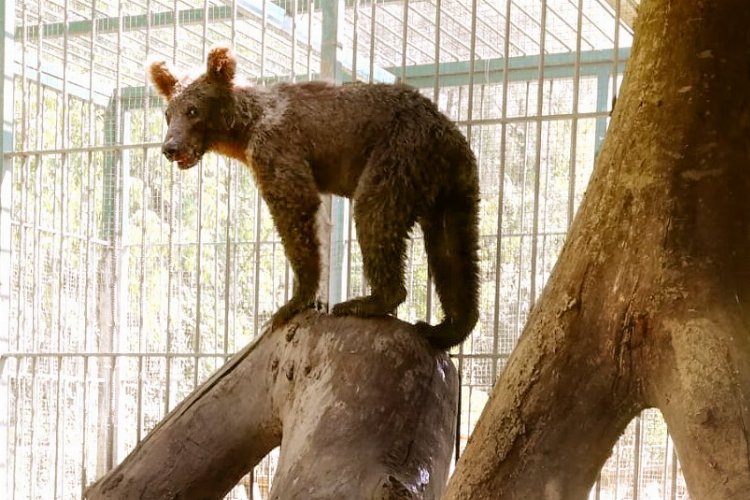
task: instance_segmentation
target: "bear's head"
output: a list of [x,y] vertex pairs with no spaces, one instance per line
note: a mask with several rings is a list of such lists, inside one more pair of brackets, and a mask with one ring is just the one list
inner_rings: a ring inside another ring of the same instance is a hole
[[236,65],[236,60],[228,47],[218,47],[211,50],[208,56],[206,72],[193,80],[177,78],[164,61],[154,61],[149,64],[149,74],[155,88],[167,103],[165,114],[168,128],[161,150],[168,160],[176,162],[180,169],[187,169],[197,164],[205,152],[215,147],[231,130],[234,124],[234,112],[232,92]]

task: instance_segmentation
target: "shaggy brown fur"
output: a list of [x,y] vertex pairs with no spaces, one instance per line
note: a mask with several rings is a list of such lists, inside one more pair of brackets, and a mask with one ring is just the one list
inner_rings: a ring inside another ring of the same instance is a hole
[[271,319],[277,328],[314,303],[320,274],[319,244],[315,224],[321,193],[330,193],[351,198],[365,273],[373,294],[337,304],[332,311],[334,315],[389,315],[405,300],[404,273],[406,237],[416,221],[423,229],[428,260],[445,314],[444,320],[436,327],[421,322],[416,326],[437,348],[449,348],[463,341],[478,320],[478,176],[475,158],[463,135],[429,100],[408,86],[375,84],[336,86],[324,82],[284,83],[263,89],[234,83],[236,60],[227,48],[215,48],[209,54],[206,73],[191,82],[179,81],[163,62],[149,65],[152,82],[168,103],[166,114],[168,128],[162,152],[182,169],[191,168],[209,150],[238,159],[252,168],[259,188],[271,212],[296,278],[293,296]]

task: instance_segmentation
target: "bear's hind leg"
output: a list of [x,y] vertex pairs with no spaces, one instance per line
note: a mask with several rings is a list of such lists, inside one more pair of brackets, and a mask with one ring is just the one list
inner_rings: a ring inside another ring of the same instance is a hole
[[371,294],[345,301],[334,306],[332,310],[333,315],[379,316],[393,314],[397,307],[406,299],[406,289],[404,285],[404,269],[406,242],[409,231],[416,220],[413,207],[406,194],[371,175],[365,175],[361,180],[354,201],[353,209],[357,235],[362,254],[365,276],[371,288]]

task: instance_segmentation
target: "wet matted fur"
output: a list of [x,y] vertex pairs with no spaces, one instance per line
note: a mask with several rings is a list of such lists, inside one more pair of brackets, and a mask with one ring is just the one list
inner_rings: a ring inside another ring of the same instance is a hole
[[478,320],[478,175],[475,157],[462,133],[430,100],[408,86],[384,84],[335,85],[323,82],[283,83],[264,88],[235,83],[236,60],[229,49],[221,47],[209,52],[206,73],[191,81],[179,80],[163,61],[151,63],[149,69],[154,86],[167,101],[168,130],[161,150],[182,169],[193,167],[208,150],[236,158],[251,167],[259,189],[270,210],[296,278],[293,297],[272,316],[273,326],[279,327],[315,302],[320,273],[319,245],[315,220],[322,192],[352,198],[357,235],[363,258],[364,272],[373,293],[335,305],[332,314],[368,316],[391,314],[405,300],[404,271],[406,239],[416,221],[422,226],[428,261],[445,316],[436,327],[419,321],[417,328],[437,347],[445,349],[463,342]]

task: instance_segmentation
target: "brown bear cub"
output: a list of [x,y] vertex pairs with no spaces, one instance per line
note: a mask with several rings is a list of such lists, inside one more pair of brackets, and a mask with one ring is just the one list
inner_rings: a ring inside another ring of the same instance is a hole
[[273,315],[272,326],[281,327],[296,314],[314,304],[321,270],[315,220],[322,192],[352,198],[356,231],[363,258],[364,272],[373,293],[338,304],[331,309],[334,315],[374,316],[392,314],[405,299],[404,272],[406,241],[415,222],[422,226],[428,261],[446,318],[435,327],[420,321],[416,327],[435,346],[444,350],[463,342],[478,320],[478,174],[475,157],[462,133],[431,101],[413,89],[403,85],[371,84],[340,86],[322,82],[282,83],[264,89],[234,83],[236,60],[227,48],[213,48],[208,57],[206,73],[192,81],[180,81],[162,61],[150,64],[150,76],[157,90],[167,100],[166,117],[168,128],[161,151],[182,170],[194,166],[208,150],[236,158],[251,167],[259,189],[268,206],[295,275],[293,297]]

